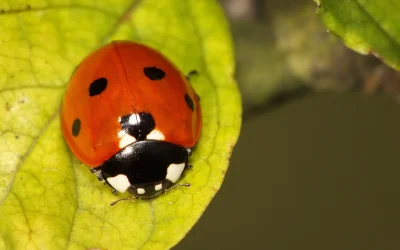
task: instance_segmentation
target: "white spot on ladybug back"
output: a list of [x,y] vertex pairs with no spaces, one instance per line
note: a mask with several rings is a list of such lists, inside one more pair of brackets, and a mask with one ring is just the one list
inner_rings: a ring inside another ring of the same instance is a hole
[[148,139],[157,140],[161,141],[166,139],[165,138],[164,134],[160,131],[156,129],[152,130],[146,137]]
[[182,174],[185,167],[185,163],[180,163],[182,164],[170,164],[168,168],[167,167],[167,172],[166,179],[167,179],[173,183],[174,183],[179,179]]
[[155,186],[155,191],[158,191],[162,189],[162,184],[161,183],[156,185]]
[[137,188],[137,193],[140,194],[144,194],[145,193],[145,189],[141,188]]
[[134,125],[139,124],[141,120],[139,115],[137,114],[133,114],[131,115],[130,116],[128,122],[130,125]]
[[118,135],[120,139],[119,144],[119,148],[124,148],[129,145],[135,142],[136,142],[136,138],[126,133],[125,131],[121,130],[118,134]]
[[116,190],[121,193],[124,193],[131,185],[126,175],[120,174],[118,176],[112,177],[107,178],[107,182]]

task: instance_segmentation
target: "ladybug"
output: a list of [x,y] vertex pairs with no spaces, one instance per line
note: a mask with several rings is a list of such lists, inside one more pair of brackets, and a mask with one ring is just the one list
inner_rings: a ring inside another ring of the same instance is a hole
[[64,137],[71,150],[80,161],[89,166],[100,181],[105,181],[113,190],[122,193],[128,191],[133,196],[115,201],[111,205],[123,200],[141,198],[151,198],[178,186],[190,186],[190,184],[176,184],[185,170],[191,167],[188,162],[192,147],[197,143],[202,123],[200,101],[199,97],[189,83],[189,77],[184,76],[166,57],[148,46],[128,41],[113,41],[92,53],[83,60],[72,75],[66,89],[61,111],[61,124]]

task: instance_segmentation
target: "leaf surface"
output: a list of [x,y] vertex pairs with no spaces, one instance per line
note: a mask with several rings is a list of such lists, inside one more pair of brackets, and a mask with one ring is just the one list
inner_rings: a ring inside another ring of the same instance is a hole
[[[36,1],[0,1],[0,212],[0,249],[82,249],[89,248],[112,249],[167,249],[178,243],[197,221],[219,188],[224,178],[231,152],[239,134],[241,119],[241,101],[234,78],[234,60],[230,35],[225,18],[217,2],[213,0],[194,0],[94,1]],[[118,198],[111,193],[111,189],[100,182],[73,155],[64,141],[60,126],[59,109],[68,80],[74,69],[88,53],[113,40],[131,40],[147,44],[159,50],[169,58],[185,73],[195,69],[200,73],[198,77],[193,78],[192,85],[200,96],[203,113],[203,127],[200,140],[190,160],[194,167],[186,173],[182,181],[193,184],[190,188],[179,188],[150,201],[140,200],[120,203],[112,208],[108,204]]]
[[381,0],[377,1],[369,0],[315,0],[319,7],[318,12],[329,31],[342,38],[344,42],[347,46],[360,53],[365,54],[372,53],[382,60],[387,64],[395,69],[400,70],[400,0]]

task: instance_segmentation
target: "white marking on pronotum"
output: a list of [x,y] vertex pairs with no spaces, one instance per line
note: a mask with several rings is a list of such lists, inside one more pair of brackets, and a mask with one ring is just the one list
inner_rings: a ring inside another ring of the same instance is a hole
[[116,190],[121,193],[124,193],[131,185],[126,175],[120,174],[118,176],[112,177],[107,178],[107,182]]
[[118,137],[120,138],[124,136],[126,133],[124,130],[120,130],[118,133]]
[[139,123],[140,123],[141,119],[140,121],[140,116],[137,114],[133,114],[131,115],[130,116],[128,122],[130,125],[135,125]]
[[126,133],[126,132],[122,130],[118,132],[118,135],[120,139],[119,144],[119,148],[124,148],[129,145],[135,142],[136,142],[136,138]]
[[180,177],[184,169],[185,165],[185,163],[180,163],[182,164],[170,164],[168,168],[167,167],[167,172],[166,179],[167,179],[173,183],[175,183]]
[[164,134],[160,131],[156,129],[153,129],[146,137],[147,139],[158,140],[165,140],[165,138]]
[[144,194],[145,193],[145,189],[141,188],[137,188],[137,193],[140,194]]
[[161,183],[156,185],[155,186],[155,191],[158,191],[162,189],[162,184]]

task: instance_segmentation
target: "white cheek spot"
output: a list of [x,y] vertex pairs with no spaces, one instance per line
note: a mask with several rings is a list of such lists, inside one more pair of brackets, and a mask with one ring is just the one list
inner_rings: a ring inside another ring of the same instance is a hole
[[185,166],[185,163],[180,163],[182,164],[170,164],[167,170],[167,172],[166,179],[167,179],[173,183],[175,183],[180,177],[181,176]]
[[159,141],[165,140],[165,138],[164,134],[160,131],[156,129],[154,129],[145,137],[148,139],[157,140],[161,140]]
[[162,189],[162,184],[161,183],[156,185],[155,186],[155,191],[158,191]]
[[140,121],[140,116],[137,114],[134,114],[130,115],[128,122],[130,125],[134,125],[139,124],[141,120]]
[[112,177],[107,178],[107,182],[116,190],[121,193],[124,193],[131,185],[126,175],[120,174],[118,176]]
[[119,144],[119,148],[124,148],[129,145],[135,142],[136,142],[136,138],[128,134],[121,130],[118,134],[118,135],[120,139]]
[[145,193],[145,189],[141,188],[137,188],[137,193],[140,194],[144,194]]

